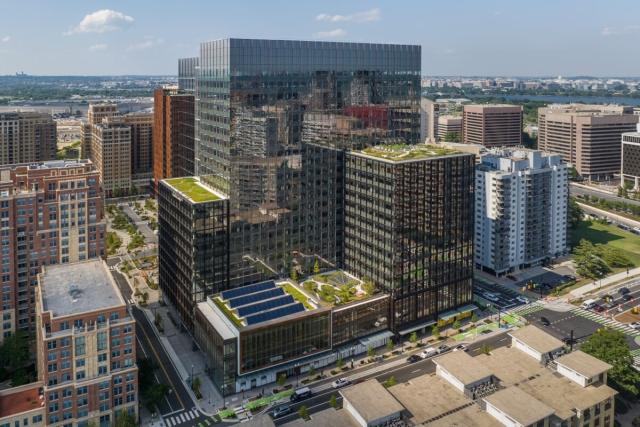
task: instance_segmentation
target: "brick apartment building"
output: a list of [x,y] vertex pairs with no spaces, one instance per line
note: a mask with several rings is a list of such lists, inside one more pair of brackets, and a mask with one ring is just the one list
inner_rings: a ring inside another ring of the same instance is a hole
[[104,241],[106,225],[103,212],[103,202],[98,173],[89,160],[72,161],[66,160],[27,164],[0,166],[0,238],[2,245],[1,267],[2,305],[0,309],[0,341],[17,329],[33,330],[35,323],[35,297],[34,290],[37,284],[37,276],[42,266],[54,264],[65,264],[104,256]]
[[84,427],[91,425],[106,427],[111,425],[118,413],[124,410],[137,417],[138,369],[136,365],[135,320],[129,316],[126,305],[104,260],[90,260],[66,265],[47,266],[39,276],[36,297],[38,326],[36,331],[37,365],[39,379],[42,383],[45,406],[45,422],[47,426]]
[[7,112],[0,114],[0,165],[55,160],[56,156],[57,132],[57,126],[51,115],[45,113],[31,112]]
[[194,162],[194,108],[195,98],[193,93],[184,92],[174,88],[159,88],[154,91],[154,118],[153,141],[153,175],[155,192],[157,190],[159,181],[168,178],[190,176],[195,175]]

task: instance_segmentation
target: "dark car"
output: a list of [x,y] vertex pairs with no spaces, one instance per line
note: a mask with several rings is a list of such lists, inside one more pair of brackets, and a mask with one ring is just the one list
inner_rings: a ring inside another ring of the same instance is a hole
[[517,281],[518,279],[513,275],[507,275],[506,277],[511,280],[513,281]]
[[577,343],[575,338],[573,339],[570,337],[564,337],[562,340],[565,345],[569,345]]
[[605,309],[603,306],[597,304],[592,307],[593,311],[600,313],[606,310]]
[[540,317],[540,323],[545,326],[550,326],[551,322],[545,317]]
[[629,295],[630,294],[626,294],[622,296],[623,301],[627,302],[633,299],[633,296]]
[[275,419],[291,413],[291,407],[288,405],[280,405],[276,407],[275,407],[272,412],[272,417]]
[[629,288],[625,287],[623,287],[618,290],[618,292],[622,295],[626,295],[630,293],[630,292]]
[[420,356],[416,354],[414,354],[412,355],[405,360],[409,363],[414,363],[419,361],[422,360]]
[[448,345],[444,344],[442,345],[441,345],[437,348],[438,354],[441,354],[446,352],[450,350],[450,347]]

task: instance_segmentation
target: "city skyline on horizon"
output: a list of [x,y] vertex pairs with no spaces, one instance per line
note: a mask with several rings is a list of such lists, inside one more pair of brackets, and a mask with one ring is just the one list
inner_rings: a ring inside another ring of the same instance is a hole
[[[422,46],[422,74],[429,76],[508,76],[545,77],[554,76],[635,77],[640,62],[627,53],[633,50],[634,35],[640,34],[640,26],[635,23],[633,10],[640,11],[640,5],[624,0],[608,3],[570,1],[553,5],[553,15],[546,7],[521,5],[499,0],[477,3],[465,0],[457,9],[453,23],[450,5],[431,2],[407,2],[400,8],[385,0],[376,2],[360,1],[347,4],[329,1],[321,5],[280,1],[267,4],[253,3],[248,10],[246,5],[226,4],[222,5],[194,2],[187,8],[168,2],[155,3],[145,0],[133,3],[120,0],[99,2],[91,5],[75,0],[57,4],[34,0],[20,4],[0,5],[0,75],[11,75],[19,71],[31,75],[175,75],[177,58],[197,55],[199,42],[229,37],[292,40],[314,40],[416,44]],[[570,28],[564,24],[568,16],[576,18]],[[621,16],[620,9],[630,12]]]

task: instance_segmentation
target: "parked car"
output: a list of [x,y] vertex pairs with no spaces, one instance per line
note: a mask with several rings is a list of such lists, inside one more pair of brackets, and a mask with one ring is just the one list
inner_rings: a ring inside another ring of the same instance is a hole
[[455,347],[454,347],[453,351],[468,351],[468,349],[466,345],[464,344],[460,344]]
[[528,298],[523,296],[517,296],[515,299],[519,302],[523,304],[528,304],[530,302]]
[[636,330],[640,330],[640,322],[633,322],[629,324],[629,326]]
[[540,316],[540,323],[545,326],[550,326],[551,322],[546,317],[542,316],[541,318]]
[[283,404],[278,406],[277,406],[273,409],[272,413],[272,417],[275,419],[291,413],[291,408],[289,405]]
[[405,360],[409,363],[414,363],[419,361],[422,359],[419,355],[415,354],[412,355]]
[[593,309],[593,311],[600,313],[605,311],[605,308],[601,305],[596,304],[592,309]]
[[633,296],[628,294],[622,296],[622,300],[625,302],[627,302],[633,299]]
[[618,224],[617,227],[623,230],[627,230],[626,231],[630,230],[630,227],[624,224]]
[[618,291],[620,295],[626,295],[630,293],[630,292],[629,288],[625,287],[621,287]]
[[437,349],[438,354],[441,354],[446,352],[450,350],[450,347],[448,345],[444,344],[442,345],[440,345]]
[[351,381],[347,378],[340,378],[332,382],[332,387],[335,389],[341,388],[347,386],[351,384]]
[[438,354],[438,352],[435,348],[431,347],[428,347],[420,353],[420,357],[423,359],[425,359],[434,356]]
[[490,292],[486,292],[482,293],[482,295],[485,299],[490,301],[495,302],[499,301],[499,299],[498,295]]

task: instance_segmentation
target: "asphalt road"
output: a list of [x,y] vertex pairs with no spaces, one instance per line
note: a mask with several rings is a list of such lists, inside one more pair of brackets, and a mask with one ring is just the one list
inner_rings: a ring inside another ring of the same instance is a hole
[[[158,410],[168,425],[194,426],[204,421],[206,417],[195,409],[195,404],[187,390],[185,385],[155,333],[151,324],[141,309],[135,305],[131,304],[132,291],[125,277],[118,271],[112,269],[112,275],[136,322],[137,357],[141,359],[150,359],[155,367],[153,382],[170,386],[170,391],[158,406]],[[110,267],[114,266],[119,262],[119,258],[110,258],[107,262]],[[168,417],[173,421],[167,421]]]
[[585,213],[590,214],[596,215],[601,218],[605,217],[612,221],[612,222],[624,224],[632,228],[640,226],[640,222],[619,215],[614,212],[606,211],[598,208],[594,208],[585,204],[578,202],[581,208]]
[[[567,312],[559,312],[546,309],[534,313],[523,315],[527,320],[559,339],[571,336],[571,332],[573,329],[575,343],[579,346],[591,335],[599,329],[604,326],[600,323],[596,322],[585,317],[579,313],[569,311]],[[640,347],[631,336],[625,334],[626,339],[630,346],[631,351]],[[542,316],[549,320],[550,326],[544,326],[541,322]]]
[[[609,303],[613,302],[614,307],[606,310],[602,313],[615,315],[616,314],[627,310],[637,305],[640,299],[640,278],[632,281],[618,285],[614,287],[602,290],[596,293],[596,297],[591,299],[596,299],[596,303],[599,305],[604,305],[608,302],[603,299],[606,295],[611,297]],[[628,294],[632,299],[625,301],[622,294],[618,290],[624,287],[630,290]]]
[[[406,363],[398,367],[393,367],[379,371],[358,379],[358,383],[373,378],[381,382],[386,381],[390,376],[394,376],[398,384],[406,382],[416,377],[435,372],[435,366],[433,363],[433,358],[429,358],[413,363]],[[338,391],[330,388],[314,392],[313,396],[302,401],[290,404],[291,409],[291,413],[275,420],[275,424],[279,426],[299,418],[297,412],[301,406],[305,405],[311,414],[320,411],[329,407],[329,398],[334,393],[340,402]],[[483,345],[487,345],[492,348],[498,348],[509,344],[510,340],[505,332],[479,342],[468,345],[468,353],[474,356],[478,355],[482,350]],[[332,378],[315,383],[312,388],[312,391],[328,383],[332,382]]]
[[[481,282],[476,281],[474,285],[473,293],[478,296],[486,300],[500,310],[510,309],[519,305],[525,304],[524,302],[516,299],[520,294],[503,286],[496,285],[494,286]],[[483,294],[488,292],[497,296],[497,300],[492,301],[487,298]]]
[[589,189],[582,187],[576,185],[572,183],[569,188],[571,196],[586,195],[593,196],[601,198],[612,201],[623,202],[636,205],[640,205],[640,201],[622,198],[612,194],[596,190]]

